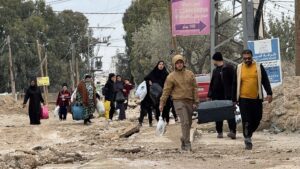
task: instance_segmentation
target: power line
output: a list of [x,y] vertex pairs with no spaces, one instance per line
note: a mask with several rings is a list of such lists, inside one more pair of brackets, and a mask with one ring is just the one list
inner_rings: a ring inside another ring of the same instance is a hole
[[[86,12],[74,11],[77,12],[88,15],[122,15],[125,13],[123,12]],[[60,13],[64,11],[62,11],[55,11],[53,12]]]

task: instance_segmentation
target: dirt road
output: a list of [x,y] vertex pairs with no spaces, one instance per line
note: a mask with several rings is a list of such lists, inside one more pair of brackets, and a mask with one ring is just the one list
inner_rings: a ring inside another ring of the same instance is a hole
[[[300,133],[284,133],[273,135],[266,131],[256,133],[254,137],[254,147],[252,151],[245,151],[243,143],[242,134],[239,132],[237,140],[230,140],[229,138],[217,139],[216,134],[209,131],[205,125],[201,125],[193,124],[199,133],[193,143],[193,151],[188,153],[179,151],[180,124],[173,121],[168,125],[166,134],[162,137],[155,136],[155,127],[149,127],[146,123],[140,130],[140,132],[133,135],[128,138],[119,138],[120,135],[137,124],[129,120],[123,122],[115,121],[106,129],[106,121],[102,118],[93,119],[93,124],[89,126],[85,126],[80,122],[72,121],[70,115],[67,121],[61,122],[51,116],[49,120],[43,120],[41,126],[30,126],[26,114],[16,113],[4,113],[0,114],[1,121],[0,122],[0,168],[23,168],[58,169],[124,169],[130,168],[133,169],[150,169],[154,168],[171,169],[182,169],[199,168],[203,169],[226,168],[236,168],[251,169],[255,168],[264,169],[295,169],[300,168]],[[136,111],[131,118],[138,115]]]

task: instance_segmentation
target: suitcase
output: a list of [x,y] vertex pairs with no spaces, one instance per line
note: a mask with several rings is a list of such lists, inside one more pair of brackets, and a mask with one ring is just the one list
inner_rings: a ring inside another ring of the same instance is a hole
[[198,113],[198,123],[205,123],[210,122],[221,121],[235,118],[234,107],[233,102],[230,100],[215,100],[213,101],[203,102],[199,104],[197,111]]

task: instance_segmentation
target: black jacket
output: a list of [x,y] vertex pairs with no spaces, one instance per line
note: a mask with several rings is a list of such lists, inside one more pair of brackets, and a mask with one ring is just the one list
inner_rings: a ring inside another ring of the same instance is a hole
[[224,64],[223,66],[219,66],[214,69],[213,72],[210,84],[208,95],[208,97],[212,99],[213,100],[231,100],[232,98],[232,90],[233,84],[234,70],[233,66],[232,66],[228,64]]
[[105,95],[105,100],[112,101],[116,100],[115,99],[115,91],[116,93],[114,83],[112,80],[108,80],[104,87],[105,88],[105,92],[104,97]]

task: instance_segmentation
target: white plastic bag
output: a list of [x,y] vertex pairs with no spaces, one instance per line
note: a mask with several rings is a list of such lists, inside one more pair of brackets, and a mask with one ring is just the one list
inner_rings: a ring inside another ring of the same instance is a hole
[[99,114],[99,115],[103,115],[105,112],[105,107],[103,102],[97,99],[97,103],[96,107],[97,111]]
[[239,106],[236,105],[235,116],[236,125],[237,124],[239,124],[242,120],[241,114],[240,111]]
[[135,94],[140,100],[144,100],[144,99],[147,94],[147,88],[146,81],[143,81],[138,87],[135,93]]
[[56,106],[53,112],[54,116],[54,117],[58,117],[59,115],[59,111],[60,107],[58,106]]
[[71,96],[71,103],[73,103],[76,99],[77,88],[75,88],[75,89]]
[[165,133],[166,129],[166,124],[161,116],[160,115],[159,120],[157,124],[156,133],[157,136],[161,136]]

